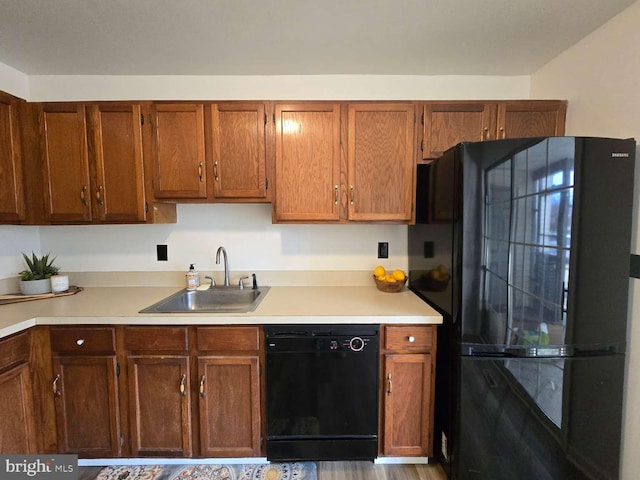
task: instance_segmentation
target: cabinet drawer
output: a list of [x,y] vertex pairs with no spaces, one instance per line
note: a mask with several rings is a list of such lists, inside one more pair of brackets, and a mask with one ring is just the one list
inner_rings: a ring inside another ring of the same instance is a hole
[[429,326],[385,326],[385,349],[395,351],[422,351],[426,352],[431,351],[433,339],[433,327]]
[[99,353],[104,354],[111,353],[115,353],[115,333],[113,328],[79,327],[81,328],[72,327],[58,328],[56,327],[51,329],[51,348],[54,353],[67,354],[76,354]]
[[20,363],[27,362],[29,358],[29,333],[24,332],[7,339],[0,341],[0,371]]
[[125,329],[125,349],[131,351],[184,351],[188,349],[188,336],[186,327],[129,327]]
[[250,327],[203,327],[197,328],[197,346],[198,350],[224,351],[256,351],[260,349],[260,342],[259,327],[248,326]]

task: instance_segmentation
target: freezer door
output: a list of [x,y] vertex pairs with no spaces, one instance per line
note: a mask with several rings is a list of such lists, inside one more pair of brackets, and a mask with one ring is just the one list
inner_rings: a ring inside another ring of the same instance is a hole
[[503,359],[461,356],[460,407],[458,431],[459,437],[452,462],[455,479],[531,480],[602,479],[618,479],[619,463],[624,365],[624,355],[557,359]]

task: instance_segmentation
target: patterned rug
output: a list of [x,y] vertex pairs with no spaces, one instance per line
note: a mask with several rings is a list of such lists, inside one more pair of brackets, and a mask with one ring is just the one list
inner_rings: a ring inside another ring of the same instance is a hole
[[98,473],[94,480],[317,480],[317,471],[316,464],[312,462],[301,462],[298,463],[233,464],[218,465],[214,464],[192,465],[156,465],[134,466],[110,466],[102,468]]

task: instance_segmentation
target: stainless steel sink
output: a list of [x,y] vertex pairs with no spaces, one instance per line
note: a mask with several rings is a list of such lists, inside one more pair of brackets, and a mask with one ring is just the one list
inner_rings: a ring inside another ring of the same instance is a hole
[[259,287],[258,289],[216,286],[209,289],[192,291],[182,290],[140,311],[139,313],[241,313],[254,311],[266,295],[270,287]]

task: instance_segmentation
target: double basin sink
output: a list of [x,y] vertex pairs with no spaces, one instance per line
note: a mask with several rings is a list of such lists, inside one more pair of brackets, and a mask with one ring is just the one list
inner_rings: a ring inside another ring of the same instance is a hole
[[241,289],[237,287],[216,286],[205,290],[196,290],[190,291],[182,290],[140,311],[140,313],[244,313],[254,311],[264,298],[270,287],[265,287]]

